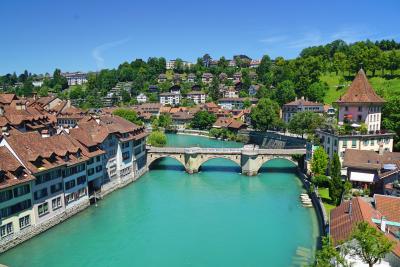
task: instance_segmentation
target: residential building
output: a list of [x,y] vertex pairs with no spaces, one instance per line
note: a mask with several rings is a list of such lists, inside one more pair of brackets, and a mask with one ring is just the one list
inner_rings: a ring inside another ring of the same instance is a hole
[[178,85],[173,85],[171,88],[170,86],[170,90],[169,88],[170,93],[177,94],[181,94],[181,87]]
[[[361,69],[350,86],[347,91],[337,102],[339,109],[339,127],[326,125],[316,131],[316,135],[320,138],[320,143],[331,159],[335,153],[338,153],[342,163],[347,148],[361,150],[370,150],[378,152],[381,148],[384,151],[391,152],[393,147],[393,138],[395,134],[387,131],[381,130],[381,108],[384,100],[377,96],[369,82],[363,70]],[[365,125],[365,130],[360,129]]]
[[187,77],[187,82],[194,83],[196,79],[196,75],[193,73],[189,73]]
[[399,176],[400,156],[400,152],[385,152],[382,146],[378,153],[370,150],[366,150],[346,149],[343,163],[343,167],[346,169],[349,180],[353,184],[353,188],[360,188],[364,189],[370,187],[373,183],[373,192],[385,194],[387,185],[392,188],[394,182],[398,180]]
[[136,98],[138,103],[146,103],[147,101],[147,97],[144,93],[140,93]]
[[204,104],[206,101],[207,96],[204,92],[198,91],[192,91],[187,94],[187,98],[193,100],[194,103],[197,104]]
[[162,106],[160,103],[143,103],[137,107],[137,111],[141,113],[149,113],[153,116],[154,116],[158,117],[160,114],[160,110]]
[[62,73],[62,77],[63,76],[67,79],[68,83],[69,86],[74,85],[81,85],[87,82],[87,75],[86,73],[78,72],[74,72],[70,73],[68,72],[66,73]]
[[217,119],[217,120],[213,125],[212,127],[215,128],[225,128],[231,131],[236,132],[240,130],[240,129],[244,129],[248,127],[242,121],[234,119],[235,118],[225,117],[221,117]]
[[[382,231],[386,237],[394,242],[394,246],[391,253],[390,253],[383,259],[382,266],[400,266],[400,243],[398,236],[400,221],[400,198],[389,196],[374,195],[374,202],[375,206],[373,206],[360,197],[353,198],[349,201],[342,202],[339,206],[330,211],[330,224],[329,231],[333,241],[333,245],[338,249],[344,244],[348,242],[352,232],[358,223],[363,222],[367,222],[370,226],[375,227],[378,231]],[[347,263],[362,264],[360,260],[352,256],[346,256]]]
[[32,183],[34,178],[18,159],[16,158],[6,146],[0,148],[0,214],[1,218],[0,227],[0,242],[7,242],[11,237],[21,233],[35,223],[35,218],[32,211]]
[[233,87],[229,87],[229,88],[223,91],[223,97],[226,98],[238,98],[239,96],[238,91]]
[[186,128],[190,123],[193,118],[193,115],[190,113],[186,111],[179,111],[171,114],[172,122],[172,127],[173,127],[177,130],[182,130]]
[[170,105],[172,106],[179,105],[181,99],[181,95],[176,93],[162,93],[160,94],[159,95],[160,99],[160,103],[163,105]]
[[262,60],[254,60],[254,59],[250,61],[250,66],[248,67],[252,68],[256,68],[260,65],[261,61]]
[[167,81],[167,77],[166,74],[162,73],[160,75],[159,73],[158,80],[157,78],[158,83],[162,83]]
[[218,100],[218,104],[221,108],[226,110],[239,109],[243,109],[244,107],[244,102],[248,100],[249,102],[250,100],[250,104],[256,104],[258,101],[258,99],[254,98],[222,98]]
[[[166,68],[167,70],[171,70],[175,68],[176,60],[171,60],[166,62]],[[187,61],[182,61],[182,66],[185,67],[191,67],[192,65],[192,63]]]
[[212,82],[213,78],[213,74],[209,73],[203,73],[202,78],[202,82],[208,84],[210,84]]
[[249,96],[253,97],[256,96],[257,93],[260,87],[259,85],[250,85],[248,91]]
[[289,122],[294,115],[299,112],[309,111],[317,113],[323,113],[324,109],[324,105],[322,103],[310,101],[309,100],[304,98],[304,97],[299,98],[301,99],[297,99],[297,98],[293,101],[283,105],[282,112],[282,116],[285,123],[289,123]]
[[228,79],[228,75],[226,73],[222,72],[223,73],[220,73],[218,77],[221,82],[223,82],[227,80]]
[[242,76],[243,75],[239,72],[235,72],[237,73],[234,73],[233,77],[233,81],[236,82],[241,82]]

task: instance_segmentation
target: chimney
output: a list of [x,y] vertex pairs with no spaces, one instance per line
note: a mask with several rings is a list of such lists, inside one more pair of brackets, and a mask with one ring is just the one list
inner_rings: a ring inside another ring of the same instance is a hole
[[351,218],[352,212],[352,201],[350,200],[349,204],[348,213],[350,216]]
[[382,141],[379,145],[379,150],[378,151],[379,155],[383,155],[384,151]]
[[382,216],[381,221],[381,228],[380,226],[381,231],[385,233],[386,231],[386,220],[384,216]]
[[304,100],[304,96],[303,97],[302,95],[301,100]]

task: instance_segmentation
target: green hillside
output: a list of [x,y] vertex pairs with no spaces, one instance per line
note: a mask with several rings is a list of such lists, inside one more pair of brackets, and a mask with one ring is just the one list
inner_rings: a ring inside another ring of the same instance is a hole
[[[340,82],[341,76],[340,76],[333,73],[329,74],[325,74],[320,77],[321,81],[326,82],[329,86],[329,90],[324,98],[324,104],[332,104],[332,102],[336,101],[340,96],[344,94],[348,87],[351,83],[351,80],[342,81],[342,85]],[[388,79],[378,76],[376,77],[369,78],[370,83],[379,95],[386,97],[393,95],[400,94],[400,78]]]

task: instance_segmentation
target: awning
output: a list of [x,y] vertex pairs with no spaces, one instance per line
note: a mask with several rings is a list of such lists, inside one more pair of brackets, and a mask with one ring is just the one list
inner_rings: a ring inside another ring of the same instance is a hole
[[365,182],[372,183],[374,180],[374,176],[376,176],[372,173],[368,173],[354,172],[352,171],[350,174],[350,181]]

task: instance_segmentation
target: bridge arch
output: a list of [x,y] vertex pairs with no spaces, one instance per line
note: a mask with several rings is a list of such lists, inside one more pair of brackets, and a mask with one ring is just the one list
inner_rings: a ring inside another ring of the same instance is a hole
[[149,153],[147,157],[147,164],[148,168],[155,162],[161,159],[166,158],[171,158],[179,162],[185,170],[185,159],[184,155],[178,154],[157,154]]
[[285,156],[281,155],[273,155],[275,156],[267,155],[264,156],[262,155],[259,156],[260,159],[258,160],[257,173],[259,173],[264,167],[262,166],[271,161],[276,160],[282,159],[287,161],[291,163],[294,166],[287,167],[283,167],[286,168],[297,168],[298,166],[298,162],[291,157],[293,156],[289,155]]
[[241,156],[239,155],[202,155],[204,156],[200,156],[198,162],[197,160],[196,169],[198,170],[202,169],[201,168],[205,163],[215,159],[222,159],[235,163],[236,167],[239,167],[237,168],[241,169]]

